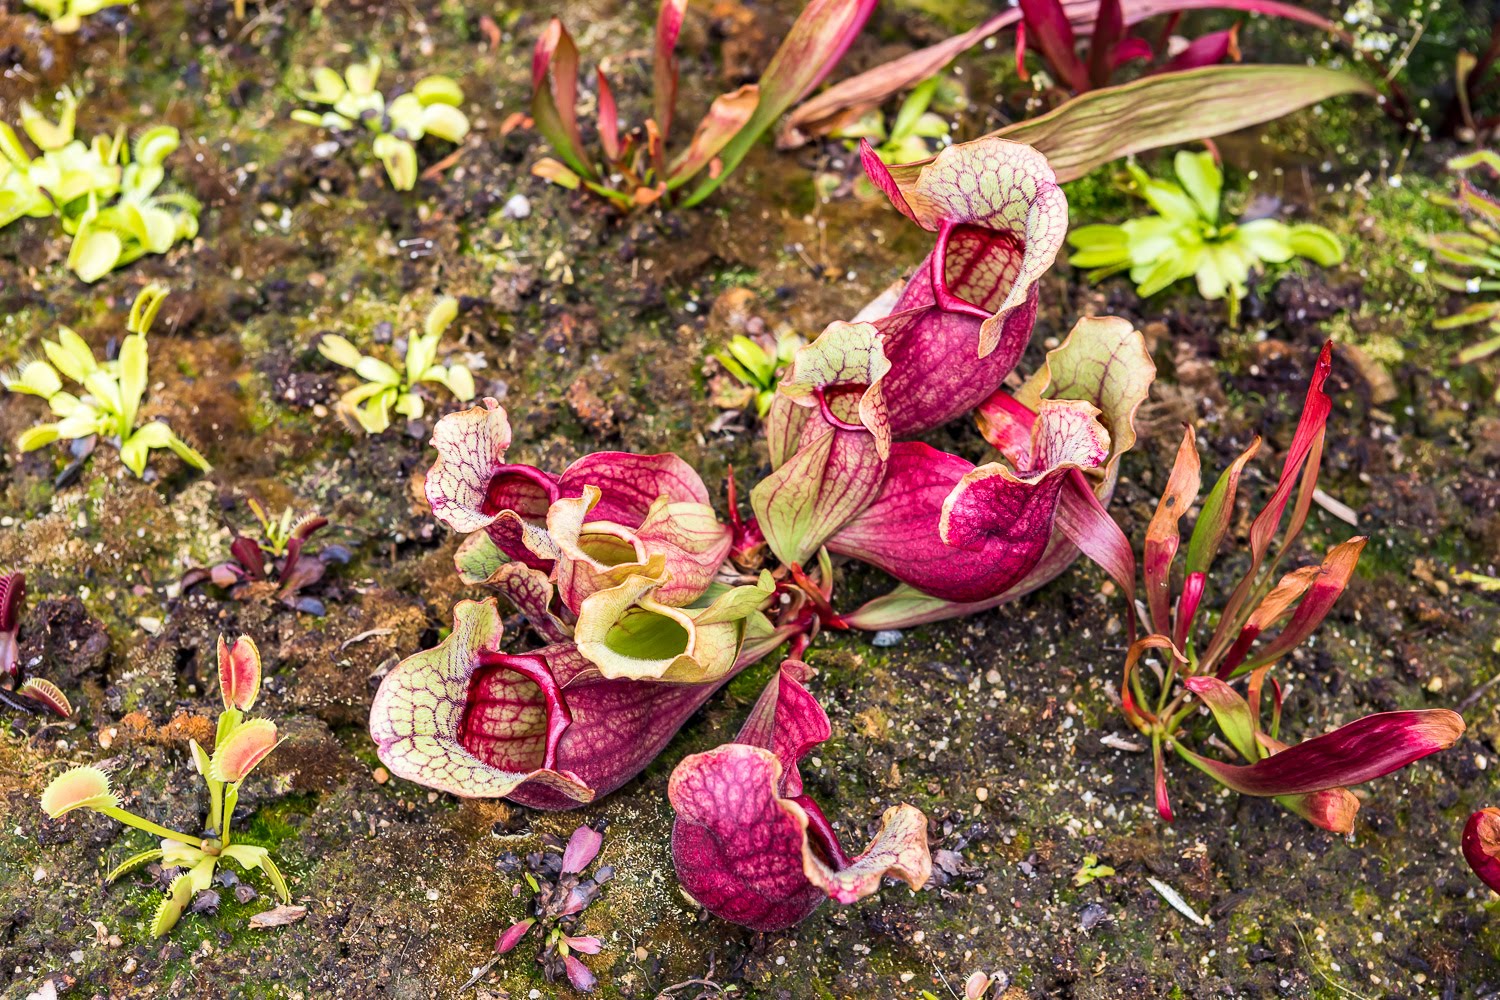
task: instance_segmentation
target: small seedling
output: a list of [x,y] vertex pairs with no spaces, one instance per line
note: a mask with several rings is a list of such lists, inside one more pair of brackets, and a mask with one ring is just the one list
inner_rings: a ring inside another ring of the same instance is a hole
[[270,516],[256,499],[246,501],[261,527],[258,536],[243,535],[235,531],[230,546],[230,559],[210,567],[194,568],[183,577],[182,585],[185,590],[206,581],[227,590],[234,600],[248,600],[256,583],[273,585],[277,599],[289,607],[316,615],[325,614],[323,601],[301,593],[322,579],[330,564],[348,562],[350,553],[342,545],[330,545],[314,551],[305,551],[306,542],[328,524],[328,518],[314,514],[298,517],[291,508],[284,509],[279,517]]
[[794,334],[786,334],[772,342],[769,337],[753,338],[743,335],[735,335],[724,348],[712,355],[734,379],[752,392],[757,415],[764,419],[773,401],[782,370],[790,364],[795,353],[804,343],[801,337]]
[[419,80],[412,89],[388,101],[377,87],[382,64],[378,56],[364,62],[351,64],[342,75],[328,67],[319,67],[310,73],[312,89],[297,92],[301,99],[332,108],[328,111],[293,110],[292,120],[344,133],[361,124],[374,134],[373,153],[383,164],[391,183],[398,190],[412,190],[418,177],[416,142],[429,135],[454,143],[463,142],[471,125],[460,107],[465,96],[456,82],[447,76],[433,75]]
[[941,109],[960,110],[965,102],[962,92],[951,81],[934,76],[919,84],[907,97],[888,126],[886,116],[878,109],[871,110],[851,124],[835,130],[830,135],[850,143],[853,149],[859,139],[868,140],[878,157],[887,164],[905,164],[932,156],[931,139],[945,146],[950,140],[949,122],[942,115],[929,109],[935,106]]
[[126,144],[123,126],[113,137],[97,136],[89,146],[74,136],[79,101],[65,89],[59,120],[50,122],[28,103],[21,102],[22,128],[39,152],[34,157],[9,125],[0,122],[0,228],[24,216],[40,218],[57,216],[65,233],[73,238],[67,264],[80,279],[90,283],[146,254],[163,254],[178,242],[196,237],[200,204],[185,192],[156,193],[165,178],[164,161],[180,146],[180,133],[169,125],[145,129],[131,144]]
[[[596,857],[602,844],[602,834],[587,826],[580,826],[572,834],[559,853],[560,842],[548,843],[554,850],[531,854],[525,860],[522,876],[535,897],[529,907],[531,915],[509,927],[496,942],[496,954],[510,952],[535,926],[542,938],[537,957],[550,983],[563,974],[575,989],[592,993],[597,978],[573,953],[595,955],[601,950],[602,942],[596,937],[575,935],[582,913],[597,898],[601,886],[614,874],[609,865],[599,869],[592,878],[583,878],[582,873]],[[501,859],[502,870],[520,871],[523,861],[511,855]]]
[[63,719],[72,714],[72,707],[63,692],[50,681],[26,676],[19,657],[18,635],[25,602],[25,575],[20,572],[0,575],[0,702],[28,714],[44,707]]
[[[164,421],[138,421],[148,382],[147,334],[169,290],[153,283],[142,290],[133,304],[127,324],[129,335],[123,340],[117,359],[100,361],[80,336],[67,327],[60,327],[57,341],[42,342],[48,360],[33,360],[23,365],[17,374],[0,376],[0,381],[9,391],[44,398],[59,421],[35,426],[19,435],[17,445],[25,453],[58,441],[101,438],[117,446],[126,467],[137,476],[143,476],[151,450],[168,448],[193,467],[206,472],[212,468],[204,457],[177,436]],[[84,389],[81,397],[63,389],[62,375]]]
[[136,854],[108,873],[105,881],[112,882],[129,871],[151,862],[187,870],[174,878],[152,921],[151,932],[155,938],[170,932],[196,893],[209,889],[219,863],[232,860],[244,870],[261,869],[284,905],[291,900],[287,884],[269,852],[260,846],[232,843],[231,825],[242,782],[278,745],[276,725],[267,719],[244,719],[259,695],[262,660],[252,639],[242,636],[231,647],[220,637],[218,644],[218,664],[224,710],[219,716],[214,751],[211,756],[193,739],[190,743],[196,767],[209,789],[210,808],[202,837],[172,831],[121,807],[104,770],[90,766],[74,768],[55,778],[41,796],[41,808],[54,819],[79,808],[90,809],[162,838],[160,847]]
[[457,364],[446,367],[435,362],[442,335],[457,315],[457,299],[446,297],[437,302],[427,315],[423,334],[409,336],[406,344],[404,373],[382,360],[363,354],[345,337],[330,334],[322,338],[317,349],[327,359],[356,372],[366,382],[344,394],[339,401],[339,410],[370,434],[379,434],[389,427],[392,410],[414,421],[421,419],[425,411],[425,400],[416,390],[419,383],[428,382],[444,385],[459,401],[470,401],[475,395],[473,376],[467,367]]
[[1073,248],[1072,265],[1090,269],[1089,280],[1098,280],[1127,269],[1142,298],[1154,295],[1181,280],[1193,277],[1203,299],[1228,299],[1230,324],[1237,323],[1239,301],[1246,295],[1251,271],[1263,264],[1281,264],[1301,255],[1327,268],[1343,261],[1343,249],[1337,237],[1325,228],[1310,224],[1289,225],[1271,218],[1242,221],[1228,219],[1221,206],[1223,175],[1211,154],[1180,151],[1173,162],[1179,183],[1154,179],[1133,163],[1126,165],[1134,184],[1133,191],[1149,203],[1158,214],[1130,220],[1120,225],[1089,225],[1071,231],[1066,239]]

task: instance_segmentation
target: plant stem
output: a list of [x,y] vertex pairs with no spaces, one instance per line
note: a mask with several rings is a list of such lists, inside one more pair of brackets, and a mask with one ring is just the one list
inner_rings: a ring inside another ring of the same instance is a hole
[[97,806],[97,811],[110,816],[126,824],[163,838],[178,841],[201,849],[203,843],[200,838],[176,832],[115,806]]

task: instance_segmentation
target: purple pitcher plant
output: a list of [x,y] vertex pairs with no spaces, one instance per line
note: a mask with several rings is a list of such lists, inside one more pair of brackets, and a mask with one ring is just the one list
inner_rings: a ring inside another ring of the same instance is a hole
[[864,852],[850,857],[818,804],[805,792],[799,769],[801,761],[832,734],[829,719],[803,683],[809,668],[798,660],[786,660],[764,689],[734,742],[683,759],[670,777],[668,795],[677,815],[672,834],[673,861],[684,890],[714,915],[759,931],[783,930],[802,921],[828,899],[847,905],[876,892],[885,876],[900,878],[917,891],[930,879],[932,869],[924,814],[908,804],[886,809],[877,832]]
[[[1304,566],[1278,576],[1277,570],[1306,523],[1317,484],[1331,402],[1324,388],[1331,371],[1332,343],[1324,345],[1315,365],[1302,413],[1273,493],[1249,528],[1249,564],[1216,618],[1203,613],[1210,570],[1231,526],[1241,474],[1260,448],[1259,437],[1227,468],[1203,502],[1187,544],[1181,581],[1173,591],[1173,567],[1182,544],[1178,523],[1199,498],[1200,466],[1193,430],[1188,427],[1160,502],[1146,532],[1143,555],[1145,621],[1149,634],[1131,643],[1119,695],[1126,720],[1152,742],[1157,810],[1165,821],[1173,820],[1164,767],[1168,749],[1224,786],[1245,795],[1270,797],[1315,825],[1335,832],[1350,833],[1360,802],[1347,787],[1388,774],[1455,743],[1466,727],[1458,714],[1444,709],[1393,711],[1360,718],[1326,734],[1290,745],[1281,740],[1282,692],[1269,671],[1313,634],[1349,583],[1366,539],[1358,536],[1331,548],[1320,565]],[[1241,759],[1236,764],[1191,750],[1186,728],[1201,706],[1208,708],[1224,743]],[[1292,509],[1278,548],[1271,548],[1291,504]],[[1269,695],[1269,722],[1263,727],[1263,692]]]

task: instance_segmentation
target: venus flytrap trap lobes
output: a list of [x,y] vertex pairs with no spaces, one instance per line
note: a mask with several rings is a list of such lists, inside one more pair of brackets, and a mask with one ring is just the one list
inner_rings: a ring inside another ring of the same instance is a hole
[[300,99],[332,108],[324,113],[299,108],[291,113],[292,120],[338,132],[349,132],[361,124],[374,135],[372,151],[383,164],[393,187],[402,191],[412,190],[418,178],[417,143],[428,135],[453,143],[463,142],[471,126],[460,107],[465,96],[456,82],[447,76],[433,75],[420,79],[411,90],[389,100],[377,88],[383,62],[373,55],[368,61],[350,64],[342,75],[329,67],[319,67],[310,72],[312,89],[298,92]]
[[1231,326],[1237,323],[1239,301],[1247,294],[1251,272],[1265,264],[1281,264],[1301,256],[1327,268],[1343,262],[1343,249],[1337,238],[1324,227],[1306,223],[1290,225],[1274,219],[1234,220],[1221,208],[1223,176],[1211,153],[1178,152],[1173,163],[1179,183],[1151,178],[1134,163],[1126,164],[1138,193],[1158,214],[1115,225],[1088,225],[1069,232],[1068,243],[1075,248],[1070,263],[1088,269],[1092,281],[1126,270],[1140,295],[1147,298],[1186,278],[1194,278],[1200,295],[1209,301],[1227,299]]
[[677,44],[688,5],[687,0],[661,0],[656,21],[653,73],[653,113],[641,127],[621,135],[615,97],[602,68],[597,76],[600,156],[591,156],[584,148],[577,115],[579,52],[561,20],[554,17],[537,43],[532,62],[533,92],[532,116],[537,128],[562,162],[547,157],[533,166],[534,173],[567,188],[583,187],[627,212],[666,199],[677,200],[690,183],[692,191],[679,201],[686,208],[707,198],[737,166],[757,140],[788,108],[811,92],[838,63],[876,6],[876,0],[811,0],[797,19],[758,81],[715,99],[686,147],[673,155],[668,152],[678,93]]
[[[1169,823],[1173,817],[1166,785],[1165,754],[1168,749],[1228,788],[1246,795],[1269,797],[1318,826],[1341,834],[1351,832],[1360,801],[1346,788],[1387,774],[1455,743],[1466,727],[1458,714],[1442,709],[1388,712],[1361,718],[1329,733],[1290,746],[1280,740],[1281,690],[1269,671],[1313,634],[1346,587],[1366,540],[1357,537],[1333,547],[1321,562],[1276,576],[1281,563],[1307,520],[1317,483],[1331,401],[1323,388],[1331,371],[1332,343],[1324,345],[1314,368],[1302,414],[1273,493],[1249,529],[1249,564],[1209,632],[1198,626],[1209,618],[1204,601],[1209,573],[1234,518],[1236,494],[1244,468],[1261,446],[1258,438],[1223,473],[1203,503],[1188,542],[1182,580],[1173,596],[1172,568],[1182,543],[1178,524],[1199,495],[1199,460],[1192,429],[1188,428],[1162,498],[1146,532],[1143,555],[1146,636],[1131,643],[1120,690],[1124,717],[1153,744],[1156,808]],[[1202,704],[1208,709],[1224,741],[1243,761],[1236,765],[1201,755],[1188,747],[1188,725]],[[1292,511],[1277,551],[1271,548],[1291,503]],[[1263,728],[1262,693],[1270,694],[1269,724]]]
[[72,707],[66,696],[56,685],[44,679],[26,676],[26,671],[20,661],[18,637],[25,606],[26,586],[23,572],[0,575],[0,702],[13,709],[28,713],[46,709],[62,719],[72,715]]
[[84,282],[92,282],[146,254],[164,254],[177,242],[197,236],[200,205],[183,192],[156,193],[165,178],[164,161],[180,146],[180,135],[174,127],[158,126],[144,130],[128,145],[123,128],[112,137],[96,136],[89,146],[74,136],[79,101],[65,89],[59,121],[51,122],[27,102],[21,104],[22,129],[40,153],[33,157],[9,124],[0,123],[0,228],[24,216],[43,218],[57,216],[65,233],[72,238],[67,264]]
[[458,314],[458,301],[447,296],[438,300],[426,316],[422,334],[408,334],[403,370],[399,371],[385,361],[363,354],[347,339],[335,334],[324,335],[318,346],[319,353],[336,364],[352,370],[364,380],[363,384],[343,394],[338,403],[339,413],[369,434],[378,434],[388,429],[393,411],[413,421],[422,419],[427,403],[417,388],[426,382],[442,385],[463,403],[474,398],[475,388],[472,373],[462,364],[445,366],[437,362],[442,335]]
[[261,683],[261,659],[253,640],[243,636],[230,646],[220,637],[218,644],[218,666],[224,711],[219,716],[213,754],[207,753],[195,740],[190,742],[196,768],[208,787],[211,802],[202,836],[177,833],[121,808],[106,774],[97,767],[77,767],[55,778],[41,795],[41,808],[54,820],[76,809],[90,809],[163,839],[160,847],[136,854],[107,874],[108,883],[135,868],[156,861],[169,868],[186,869],[174,878],[153,919],[150,932],[157,938],[171,931],[195,894],[209,888],[219,863],[232,860],[244,870],[260,869],[272,884],[284,905],[291,900],[287,885],[268,850],[257,846],[233,843],[231,827],[242,781],[278,746],[276,727],[270,720],[244,718],[257,699]]
[[[140,421],[140,410],[149,383],[147,334],[168,292],[163,286],[152,284],[143,289],[134,302],[127,323],[128,334],[121,343],[117,359],[99,361],[85,341],[70,328],[60,327],[57,341],[42,341],[47,360],[33,360],[22,365],[18,372],[0,376],[0,381],[8,391],[44,398],[58,422],[37,425],[19,435],[16,446],[25,453],[61,440],[90,442],[100,438],[119,448],[122,463],[139,478],[144,475],[151,450],[168,449],[198,471],[210,471],[209,462],[160,420]],[[63,388],[62,375],[82,388],[81,397]]]

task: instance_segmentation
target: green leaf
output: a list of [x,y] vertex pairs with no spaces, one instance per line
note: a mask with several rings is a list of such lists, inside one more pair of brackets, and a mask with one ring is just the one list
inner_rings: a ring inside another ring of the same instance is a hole
[[1331,267],[1339,264],[1345,259],[1342,245],[1338,238],[1326,228],[1311,224],[1299,224],[1291,227],[1289,243],[1293,252],[1300,256],[1305,257],[1324,267]]
[[17,449],[23,453],[37,450],[58,440],[61,436],[59,423],[48,423],[35,426],[24,431],[17,437]]
[[128,429],[134,427],[139,407],[147,386],[148,376],[148,361],[146,339],[143,334],[134,334],[125,338],[121,346],[119,358],[120,372],[120,394],[122,425]]
[[140,866],[157,860],[162,857],[163,851],[159,848],[142,852],[128,859],[108,873],[105,878],[106,883],[112,883],[124,874]]
[[84,282],[92,283],[110,272],[119,263],[123,249],[123,243],[117,234],[109,230],[86,225],[74,236],[67,262],[70,269]]
[[1156,74],[1122,85],[1091,91],[1064,103],[1050,113],[1005,127],[992,134],[1031,145],[1047,156],[1060,182],[1077,179],[1101,165],[1130,154],[1220,135],[1274,119],[1329,98],[1349,94],[1376,96],[1375,88],[1354,74],[1320,67],[1285,65],[1235,64]]
[[185,873],[177,876],[172,882],[167,894],[158,907],[151,924],[151,933],[153,937],[160,937],[165,935],[175,926],[189,902],[193,894],[190,875]]
[[336,334],[328,334],[321,339],[318,345],[318,351],[322,356],[338,365],[351,369],[357,369],[362,360],[363,356],[355,346],[345,338]]
[[1217,223],[1222,189],[1222,173],[1209,152],[1199,152],[1179,151],[1174,158],[1174,170],[1183,188],[1189,193],[1203,215],[1208,221]]

